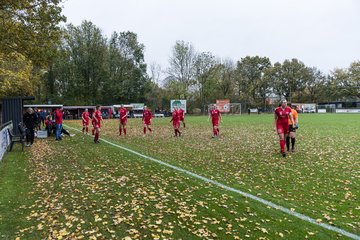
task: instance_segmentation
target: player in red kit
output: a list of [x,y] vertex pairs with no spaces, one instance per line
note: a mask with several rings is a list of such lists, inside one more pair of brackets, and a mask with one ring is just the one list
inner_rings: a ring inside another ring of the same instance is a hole
[[83,131],[83,134],[86,129],[86,134],[88,134],[90,119],[88,109],[84,109],[86,110],[82,113],[82,120],[83,126],[82,133]]
[[95,123],[96,123],[95,119],[94,114],[96,110],[97,109],[95,109],[92,115],[92,119],[91,117],[92,121],[91,122],[93,127],[92,128],[92,135],[95,135]]
[[295,127],[291,109],[287,105],[287,101],[283,98],[280,102],[281,106],[280,106],[275,110],[274,117],[275,118],[274,123],[274,131],[276,131],[279,136],[280,142],[280,147],[281,153],[283,157],[286,157],[285,146],[285,139],[289,133],[289,118],[290,120],[294,129]]
[[172,114],[172,119],[169,121],[173,123],[174,133],[175,131],[175,136],[176,138],[179,134],[179,138],[181,136],[180,127],[180,122],[181,116],[179,111],[176,106],[174,106]]
[[148,129],[151,133],[152,131],[152,129],[150,127],[152,118],[152,114],[151,111],[146,107],[148,106],[144,106],[143,116],[142,119],[144,126],[143,130],[144,132],[144,137],[146,134],[146,129]]
[[121,107],[119,110],[119,119],[120,123],[119,128],[119,136],[123,135],[122,134],[122,129],[124,132],[124,136],[126,136],[126,127],[128,111],[122,104]]
[[100,135],[101,124],[103,120],[102,118],[101,107],[102,106],[98,105],[96,107],[96,111],[94,113],[93,118],[95,119],[94,122],[95,134],[94,141],[95,143],[99,143],[99,139]]
[[185,117],[184,113],[185,115],[184,109],[180,108],[178,111],[180,118],[180,120],[183,124],[184,129],[186,127],[184,117]]
[[217,107],[215,103],[209,113],[209,120],[211,117],[213,128],[213,138],[216,137],[220,136],[219,135],[220,130],[219,129],[219,120],[221,123],[221,114],[219,110],[218,111]]

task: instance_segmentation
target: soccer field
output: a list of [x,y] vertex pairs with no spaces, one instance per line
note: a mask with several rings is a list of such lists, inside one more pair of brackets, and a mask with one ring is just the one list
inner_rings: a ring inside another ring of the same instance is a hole
[[[28,153],[16,155],[21,164],[14,164],[14,153],[8,154],[0,165],[0,190],[6,194],[0,195],[0,237],[12,239],[15,235],[27,240],[42,237],[116,239],[128,237],[132,239],[198,239],[259,239],[302,239],[306,238],[321,239],[347,239],[342,235],[325,229],[316,224],[309,223],[258,202],[149,160],[111,145],[103,141],[95,146],[91,137],[77,133],[68,127],[81,128],[81,121],[67,121],[65,126],[77,136],[65,139],[61,142],[56,142],[52,139],[39,141]],[[224,116],[220,129],[221,138],[211,139],[211,126],[206,117],[186,117],[187,126],[181,138],[174,138],[170,118],[153,119],[153,134],[143,138],[141,119],[128,119],[128,137],[118,137],[118,120],[106,120],[102,130],[101,137],[113,143],[130,149],[250,194],[254,195],[295,212],[303,214],[323,223],[335,226],[356,235],[360,235],[360,115],[302,114],[299,118],[299,128],[297,134],[297,151],[284,158],[280,156],[278,136],[273,132],[273,115]],[[17,172],[20,180],[9,172]]]

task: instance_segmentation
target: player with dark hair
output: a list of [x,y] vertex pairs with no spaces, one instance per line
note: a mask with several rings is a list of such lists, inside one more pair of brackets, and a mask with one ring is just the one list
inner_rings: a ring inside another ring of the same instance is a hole
[[285,146],[285,138],[289,133],[289,118],[292,126],[295,127],[294,122],[291,111],[291,108],[287,107],[287,101],[283,98],[280,102],[281,106],[280,106],[275,110],[274,117],[274,131],[276,131],[279,136],[280,142],[280,150],[283,157],[286,157]]
[[82,121],[83,125],[82,132],[84,133],[85,130],[87,135],[88,134],[90,119],[88,109],[84,109],[86,110],[82,113]]
[[143,129],[144,135],[145,136],[146,136],[146,132],[147,128],[151,133],[152,131],[152,129],[150,127],[152,118],[152,114],[150,110],[150,109],[147,108],[147,106],[144,106],[144,109],[142,119],[144,127]]
[[181,136],[180,127],[180,119],[181,119],[179,110],[178,110],[177,106],[174,106],[173,109],[172,115],[172,119],[169,121],[173,123],[173,128],[175,133],[175,137],[179,136],[179,137]]
[[127,119],[128,111],[124,106],[125,105],[121,105],[120,109],[119,110],[119,119],[120,123],[119,128],[119,136],[123,135],[122,134],[122,130],[124,131],[124,135],[125,137],[127,133],[126,130]]
[[296,112],[297,106],[295,105],[291,105],[291,110],[294,123],[295,127],[293,127],[290,117],[288,120],[290,136],[289,134],[286,138],[286,143],[287,151],[290,151],[290,137],[291,139],[291,151],[294,152],[295,150],[296,134],[296,130],[298,127],[298,115],[297,110]]
[[213,129],[213,135],[212,137],[214,138],[219,136],[219,131],[220,133],[219,126],[219,120],[221,123],[221,119],[222,119],[220,111],[217,108],[216,104],[215,103],[212,107],[212,108],[209,113],[209,121],[211,117]]
[[101,106],[99,105],[96,106],[96,111],[95,111],[93,116],[95,125],[94,124],[95,134],[94,141],[95,143],[99,143],[100,131],[101,127],[101,123],[103,122],[101,110]]

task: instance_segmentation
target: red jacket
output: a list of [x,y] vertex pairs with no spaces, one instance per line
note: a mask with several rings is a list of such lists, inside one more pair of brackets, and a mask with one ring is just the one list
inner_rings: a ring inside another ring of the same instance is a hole
[[63,116],[63,112],[58,109],[58,110],[55,111],[55,123],[58,124],[62,124]]

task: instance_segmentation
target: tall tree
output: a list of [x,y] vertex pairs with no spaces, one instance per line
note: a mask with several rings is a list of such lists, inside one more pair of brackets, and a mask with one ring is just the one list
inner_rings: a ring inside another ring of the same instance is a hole
[[0,97],[16,96],[25,95],[33,95],[35,88],[34,83],[31,75],[33,66],[30,61],[26,59],[26,57],[20,54],[16,53],[9,54],[7,55],[0,53]]
[[199,92],[200,104],[200,109],[204,110],[203,109],[203,107],[206,102],[212,88],[213,92],[215,90],[215,86],[211,84],[210,83],[216,70],[216,66],[215,68],[216,62],[215,57],[212,53],[208,52],[203,52],[201,53],[196,55],[194,65],[194,69],[195,73],[194,76],[196,79],[196,87]]
[[[196,54],[194,48],[191,43],[186,42],[182,41],[177,41],[175,45],[172,50],[172,55],[169,60],[169,67],[167,70],[168,77],[167,78],[168,80],[177,82],[176,85],[179,85],[180,95],[179,97],[187,98],[189,94],[190,87],[195,82],[193,81],[195,71],[194,64],[195,66]],[[172,83],[168,83],[167,85],[175,85]]]
[[277,95],[288,99],[288,101],[298,101],[301,99],[301,95],[304,90],[306,86],[306,82],[312,78],[311,73],[311,69],[302,62],[296,59],[286,60],[281,64],[276,64],[277,67],[271,72],[277,77],[272,77],[274,80],[274,90]]
[[317,103],[325,98],[324,92],[325,93],[326,93],[328,88],[328,82],[326,77],[321,71],[314,67],[309,69],[310,71],[311,76],[308,81],[305,82],[305,88],[304,93],[305,97],[302,100],[302,102],[308,102]]
[[133,101],[142,99],[144,94],[145,86],[149,80],[146,74],[146,65],[144,59],[144,45],[139,43],[136,34],[132,32],[124,32],[118,33],[114,32],[111,37],[109,43],[109,64],[110,84],[106,85],[105,93],[110,93],[114,101]]
[[235,75],[235,66],[234,62],[230,59],[226,59],[219,64],[217,69],[219,74],[219,75],[217,83],[217,88],[219,92],[218,97],[221,98],[230,98],[233,92],[234,79]]
[[59,42],[62,33],[58,24],[67,19],[61,14],[62,10],[60,6],[61,0],[2,0],[0,6],[0,52],[4,54],[16,53],[21,54],[31,61],[36,65],[46,65],[51,55],[53,47]]
[[150,67],[151,81],[155,83],[156,84],[160,85],[161,83],[162,70],[160,65],[155,62],[152,62],[150,65]]
[[264,102],[271,89],[269,83],[264,76],[266,70],[272,67],[269,58],[256,56],[254,57],[247,56],[247,57],[241,59],[237,64],[235,81],[237,85],[238,94],[240,99],[248,102],[253,105],[258,105]]
[[107,47],[106,40],[99,29],[92,23],[88,21],[84,21],[80,26],[76,27],[71,24],[67,26],[67,33],[59,49],[59,55],[54,61],[54,63],[51,67],[48,82],[48,88],[50,89],[54,87],[55,82],[56,92],[60,94],[58,97],[62,98],[65,102],[68,101],[79,104],[94,104],[102,101],[101,95],[104,84],[107,78],[106,64],[107,54]]
[[331,81],[334,91],[336,91],[336,96],[338,100],[341,99],[348,98],[346,99],[353,98],[360,98],[360,61],[358,61],[350,64],[349,68],[345,69],[336,68],[331,74]]

